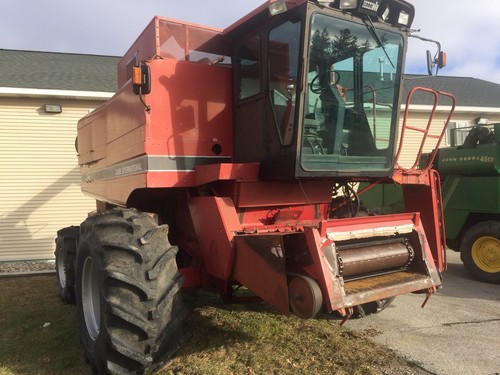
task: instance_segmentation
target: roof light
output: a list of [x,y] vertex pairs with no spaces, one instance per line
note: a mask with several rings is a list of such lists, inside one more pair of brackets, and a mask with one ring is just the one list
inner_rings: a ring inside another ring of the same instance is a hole
[[377,12],[378,17],[384,22],[396,27],[402,27],[408,29],[410,28],[413,21],[415,12],[413,5],[405,1],[401,0],[369,0],[373,2],[379,1],[380,6]]
[[409,14],[403,11],[401,11],[399,15],[398,22],[398,24],[404,26],[408,26],[409,20]]
[[390,11],[389,7],[388,7],[383,11],[381,16],[383,21],[385,22],[389,19]]
[[273,16],[278,15],[278,14],[286,12],[288,9],[285,0],[269,0],[271,1],[268,7],[271,16]]
[[358,5],[358,0],[341,0],[340,3],[340,9],[344,10],[347,9],[356,9]]

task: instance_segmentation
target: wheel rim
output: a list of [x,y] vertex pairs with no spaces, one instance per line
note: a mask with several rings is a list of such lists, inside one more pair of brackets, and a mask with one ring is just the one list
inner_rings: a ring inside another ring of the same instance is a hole
[[322,305],[322,293],[317,283],[311,278],[304,276],[294,276],[289,283],[289,292],[290,306],[295,315],[304,319],[309,319],[315,317],[320,310]]
[[489,236],[485,236],[476,240],[473,245],[471,253],[474,262],[482,271],[490,273],[495,273],[500,272],[500,242],[497,238]]
[[60,286],[64,289],[66,285],[66,274],[65,269],[66,257],[66,253],[63,247],[61,247],[57,254],[57,273]]
[[82,275],[82,306],[84,318],[88,333],[93,340],[96,340],[100,329],[100,301],[98,283],[98,275],[97,270],[91,257],[87,257],[84,263]]

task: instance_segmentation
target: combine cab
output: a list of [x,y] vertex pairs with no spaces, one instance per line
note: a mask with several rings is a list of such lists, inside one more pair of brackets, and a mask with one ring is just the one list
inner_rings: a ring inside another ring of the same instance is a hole
[[[118,65],[119,90],[111,100],[78,123],[78,147],[83,193],[97,198],[97,212],[89,216],[79,227],[60,231],[59,268],[62,296],[75,298],[82,342],[91,365],[101,373],[144,373],[162,364],[179,347],[184,309],[179,291],[183,287],[201,287],[219,291],[228,302],[244,298],[237,292],[242,286],[284,314],[294,314],[302,318],[314,318],[320,311],[340,313],[345,318],[381,311],[395,296],[404,293],[432,294],[441,284],[440,271],[444,268],[439,178],[432,170],[407,171],[395,168],[402,77],[408,32],[414,17],[414,7],[403,0],[323,2],[299,0],[267,2],[224,31],[155,17]],[[375,216],[361,203],[355,188],[360,181],[371,185],[394,180],[413,187],[408,199],[418,203],[405,213]],[[70,256],[64,256],[65,243],[72,244]]]

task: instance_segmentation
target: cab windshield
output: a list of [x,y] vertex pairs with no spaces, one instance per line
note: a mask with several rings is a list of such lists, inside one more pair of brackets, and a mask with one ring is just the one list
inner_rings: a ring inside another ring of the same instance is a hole
[[301,166],[304,171],[337,170],[344,174],[350,171],[387,170],[391,168],[394,151],[394,139],[397,125],[398,97],[402,61],[403,39],[401,35],[388,31],[374,28],[370,22],[363,24],[354,23],[338,19],[322,14],[313,14],[311,23],[307,77],[307,89],[305,95],[301,158]]

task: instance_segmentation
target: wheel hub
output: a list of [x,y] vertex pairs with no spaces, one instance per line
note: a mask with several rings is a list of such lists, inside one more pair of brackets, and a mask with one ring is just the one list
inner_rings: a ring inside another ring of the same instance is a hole
[[98,284],[98,271],[94,264],[92,257],[87,257],[84,263],[82,275],[82,306],[84,318],[88,333],[92,340],[96,340],[100,329],[100,300]]
[[57,255],[57,270],[58,280],[61,288],[64,289],[66,285],[66,272],[65,268],[66,258],[66,253],[64,249],[65,248],[61,248]]
[[497,238],[489,236],[484,236],[475,241],[472,247],[472,257],[474,262],[482,271],[490,273],[495,273],[500,272],[500,242]]
[[322,305],[322,293],[317,283],[312,279],[306,276],[299,275],[292,278],[289,284],[289,297],[291,310],[299,317],[305,319],[309,319],[315,317],[320,310]]

